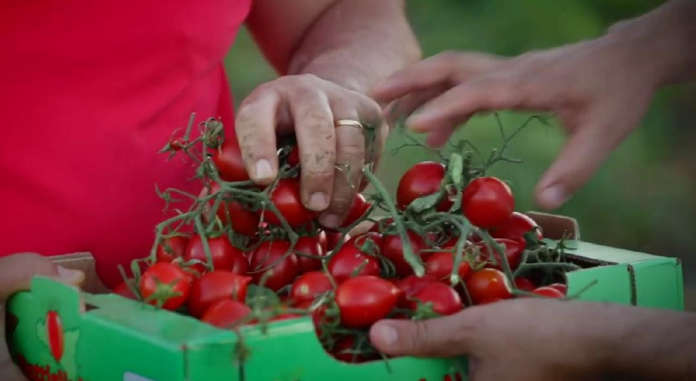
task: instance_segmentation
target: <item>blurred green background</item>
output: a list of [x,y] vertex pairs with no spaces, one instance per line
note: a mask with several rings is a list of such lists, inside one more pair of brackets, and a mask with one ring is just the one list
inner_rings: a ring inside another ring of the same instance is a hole
[[[657,254],[682,257],[685,265],[685,280],[687,284],[687,307],[696,310],[696,293],[688,291],[696,288],[696,158],[691,146],[696,140],[696,131],[690,128],[696,119],[696,88],[693,84],[665,88],[658,93],[640,128],[621,145],[588,184],[556,212],[579,219],[583,240]],[[659,5],[662,1],[646,0],[546,0],[524,1],[496,0],[422,0],[408,2],[408,14],[426,57],[448,49],[483,51],[508,56],[534,49],[542,49],[599,36],[614,22],[641,14]],[[546,126],[536,123],[516,137],[508,153],[525,161],[522,165],[500,163],[490,173],[508,180],[516,196],[517,207],[520,211],[534,209],[532,194],[535,183],[553,159],[563,141],[563,131],[557,126]],[[264,61],[247,33],[243,31],[228,56],[226,64],[231,86],[239,102],[258,84],[275,77],[275,73]],[[393,156],[390,151],[404,142],[399,133],[392,133],[380,170],[381,178],[393,191],[401,174],[414,163],[432,157],[422,150],[406,149]],[[483,150],[497,146],[500,140],[492,115],[473,118],[457,135],[467,137]],[[501,118],[509,131],[520,124],[528,115],[513,113],[502,113]]]

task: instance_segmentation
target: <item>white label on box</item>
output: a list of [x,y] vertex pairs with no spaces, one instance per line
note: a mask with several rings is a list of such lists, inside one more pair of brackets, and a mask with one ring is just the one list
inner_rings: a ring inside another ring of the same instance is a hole
[[130,372],[126,372],[123,376],[123,381],[153,381],[153,380],[138,375]]

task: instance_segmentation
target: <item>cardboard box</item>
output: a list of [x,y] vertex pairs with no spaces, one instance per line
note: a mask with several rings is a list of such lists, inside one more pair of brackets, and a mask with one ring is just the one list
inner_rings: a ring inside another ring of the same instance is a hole
[[[246,346],[252,350],[242,366],[237,359],[238,336],[234,332],[218,329],[186,316],[152,307],[111,294],[98,294],[82,292],[45,278],[35,278],[30,291],[18,293],[8,303],[8,341],[14,358],[34,380],[135,381],[188,381],[275,380],[279,381],[324,380],[329,376],[333,381],[376,380],[461,380],[466,378],[466,359],[429,359],[404,357],[358,364],[347,364],[334,359],[325,352],[316,338],[311,319],[307,317],[270,323],[265,334],[257,327],[245,327],[241,330]],[[595,282],[579,299],[683,310],[683,297],[681,263],[675,259],[622,250],[579,241],[576,249],[572,252],[573,260],[585,268],[567,274],[569,296]],[[579,238],[577,223],[570,218],[530,212],[549,238]],[[103,286],[94,275],[93,262],[88,254],[58,258],[64,266],[78,267],[89,272],[87,289],[93,292],[103,290]],[[56,328],[56,316],[60,317],[60,329]]]

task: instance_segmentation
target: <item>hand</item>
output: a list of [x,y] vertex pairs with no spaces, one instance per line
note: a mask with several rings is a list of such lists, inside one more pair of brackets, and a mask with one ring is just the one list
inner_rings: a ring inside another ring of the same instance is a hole
[[399,117],[421,108],[406,120],[407,127],[419,132],[429,132],[428,143],[436,146],[444,144],[457,126],[465,122],[477,111],[502,109],[549,110],[556,114],[569,134],[566,144],[554,162],[538,183],[535,191],[537,202],[542,208],[551,209],[560,206],[584,183],[617,145],[639,124],[661,79],[660,70],[655,69],[660,57],[645,57],[645,48],[640,42],[627,38],[619,38],[611,34],[596,40],[583,42],[546,51],[534,52],[509,59],[482,54],[449,52],[437,55],[396,73],[371,92],[376,100],[385,103],[395,101],[388,108],[388,115]]
[[78,285],[84,281],[85,275],[80,271],[67,269],[53,264],[48,258],[35,254],[17,254],[0,258],[0,379],[4,381],[20,381],[25,379],[21,372],[13,363],[7,348],[5,333],[5,301],[16,291],[29,289],[31,280],[34,275],[41,275],[54,278],[59,281],[67,284]]
[[[278,163],[276,152],[276,133],[287,134],[294,128],[300,153],[301,171],[301,195],[303,204],[310,210],[321,211],[320,222],[327,227],[337,227],[342,222],[361,183],[361,170],[366,161],[374,161],[381,150],[388,131],[387,125],[383,122],[379,105],[366,96],[310,74],[285,76],[257,87],[241,104],[236,117],[236,133],[248,173],[255,182],[268,185],[278,174]],[[351,119],[377,129],[375,146],[367,149],[364,134],[359,128],[347,126],[334,127],[338,119]],[[366,152],[374,153],[372,157],[367,157]]]

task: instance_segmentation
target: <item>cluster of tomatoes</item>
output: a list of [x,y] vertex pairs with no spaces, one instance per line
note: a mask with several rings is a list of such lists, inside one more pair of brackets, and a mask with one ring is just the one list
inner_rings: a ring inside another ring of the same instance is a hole
[[[236,141],[232,139],[211,150],[209,155],[201,161],[213,170],[204,177],[205,189],[191,208],[159,235],[152,255],[145,261],[147,268],[117,287],[114,292],[167,309],[182,311],[223,329],[312,314],[317,334],[328,351],[341,360],[352,362],[364,361],[378,356],[366,336],[371,324],[383,318],[423,319],[453,314],[470,305],[489,303],[522,295],[562,298],[567,290],[562,282],[540,287],[541,277],[518,275],[520,267],[530,261],[525,252],[542,245],[542,231],[530,217],[514,211],[514,199],[510,188],[498,178],[477,176],[463,180],[451,174],[451,163],[421,162],[409,169],[400,180],[395,202],[383,194],[368,198],[358,193],[340,229],[327,229],[319,224],[316,213],[304,207],[300,201],[298,148],[291,146],[280,152],[281,178],[263,190],[249,181]],[[351,235],[365,221],[375,222],[369,230]],[[384,212],[380,218],[373,217],[378,211]]]

